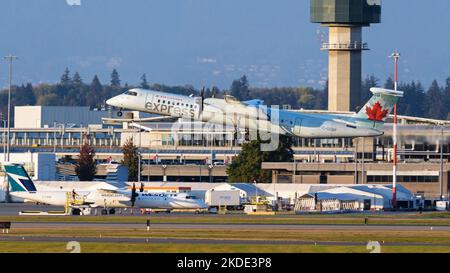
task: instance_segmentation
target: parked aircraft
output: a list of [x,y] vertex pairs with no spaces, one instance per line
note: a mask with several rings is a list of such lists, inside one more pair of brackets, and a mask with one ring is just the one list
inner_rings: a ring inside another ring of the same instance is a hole
[[22,164],[14,163],[5,163],[4,168],[10,184],[10,195],[35,202],[58,206],[65,206],[68,198],[73,201],[76,201],[78,205],[88,206],[92,208],[103,208],[102,214],[115,213],[115,208],[124,208],[131,207],[144,208],[165,209],[169,210],[176,209],[202,209],[207,207],[203,202],[185,193],[174,194],[170,193],[148,193],[143,191],[137,192],[133,184],[132,190],[126,189],[102,188],[94,189],[74,189],[70,192],[64,190],[52,189],[38,190],[26,171]]

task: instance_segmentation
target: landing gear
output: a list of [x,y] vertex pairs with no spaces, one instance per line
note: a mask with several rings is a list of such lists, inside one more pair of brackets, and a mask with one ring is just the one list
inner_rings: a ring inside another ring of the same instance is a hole
[[115,212],[116,212],[114,208],[112,208],[109,210],[109,214],[115,214]]
[[108,214],[108,210],[106,209],[102,209],[101,211],[101,215],[107,215]]
[[123,115],[123,113],[121,109],[119,109],[118,113],[117,111],[117,116],[120,117],[124,116]]

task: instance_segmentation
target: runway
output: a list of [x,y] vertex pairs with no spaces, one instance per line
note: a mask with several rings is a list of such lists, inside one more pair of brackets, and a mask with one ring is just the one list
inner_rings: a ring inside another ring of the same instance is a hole
[[[396,225],[323,225],[275,224],[194,224],[172,223],[162,224],[164,223],[156,223],[154,224],[150,222],[150,229],[209,229],[232,230],[316,230],[355,230],[359,231],[363,230],[386,231],[428,231],[432,230],[437,231],[450,231],[450,226],[432,226]],[[12,223],[12,229],[17,228],[39,228],[43,229],[60,228],[78,229],[83,228],[116,229],[146,229],[146,222],[144,221],[141,223],[116,223],[112,222],[104,223],[70,222],[22,222]]]
[[[80,243],[84,242],[99,243],[152,243],[175,244],[240,244],[249,245],[247,244],[256,245],[310,245],[321,246],[319,245],[328,246],[366,246],[368,242],[328,242],[324,241],[318,242],[309,241],[283,240],[255,240],[233,239],[195,239],[173,238],[151,238],[151,235],[147,238],[134,238],[88,237],[57,237],[35,236],[15,236],[9,235],[7,236],[0,236],[0,242],[63,242],[76,241]],[[445,247],[450,247],[450,244],[413,243],[381,243],[385,246],[422,246]]]
[[18,215],[20,211],[62,211],[65,209],[62,207],[46,205],[38,205],[30,203],[1,203],[0,206],[0,216],[5,216]]

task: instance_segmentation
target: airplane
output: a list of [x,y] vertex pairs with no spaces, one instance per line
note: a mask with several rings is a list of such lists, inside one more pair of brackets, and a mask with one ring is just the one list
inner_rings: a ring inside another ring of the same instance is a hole
[[128,208],[130,199],[129,194],[120,193],[107,188],[103,189],[100,188],[96,189],[73,189],[70,193],[70,191],[53,188],[47,188],[40,190],[38,190],[26,171],[22,164],[16,163],[4,163],[4,168],[8,178],[8,183],[10,183],[10,194],[15,197],[40,203],[57,206],[65,206],[67,202],[68,194],[70,198],[78,203],[76,204],[88,206],[92,208],[102,207],[103,209],[102,214],[115,214],[115,208]]
[[136,189],[134,183],[131,190],[132,193],[131,196],[132,207],[137,207],[141,209],[164,209],[168,211],[175,209],[204,209],[209,208],[202,200],[198,199],[193,196],[186,193],[177,193],[155,192],[144,192],[143,186],[142,184],[139,193]]
[[[121,118],[123,109],[138,111],[160,115],[160,117],[155,117],[140,119],[141,122],[156,121],[180,118],[231,126],[248,130],[258,130],[263,132],[294,136],[305,138],[337,138],[376,137],[384,134],[381,128],[399,98],[403,96],[403,92],[379,88],[370,88],[373,96],[358,113],[351,114],[327,113],[304,113],[264,106],[262,100],[239,101],[231,96],[225,95],[224,99],[214,98],[209,98],[186,96],[138,88],[129,90],[106,101],[107,104],[119,109],[117,115]],[[104,119],[104,121],[112,121],[115,119]],[[120,121],[127,121],[126,118]]]
[[174,194],[162,193],[145,193],[142,186],[139,193],[137,192],[134,183],[131,190],[125,189],[110,189],[78,190],[74,189],[70,192],[63,190],[54,189],[38,190],[26,171],[22,164],[14,163],[6,163],[3,165],[11,187],[10,193],[12,196],[36,202],[57,206],[65,206],[67,201],[68,196],[77,201],[79,205],[83,205],[92,208],[103,207],[102,214],[115,214],[115,208],[128,208],[130,207],[160,209],[165,209],[169,210],[176,209],[203,209],[207,208],[206,204],[199,200],[185,193]]

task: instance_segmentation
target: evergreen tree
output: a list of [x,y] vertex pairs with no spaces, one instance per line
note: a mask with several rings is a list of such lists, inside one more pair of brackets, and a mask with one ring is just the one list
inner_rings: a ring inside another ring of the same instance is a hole
[[119,74],[116,69],[113,69],[112,73],[111,74],[111,87],[114,88],[120,88],[120,81],[121,83],[120,79]]
[[132,138],[129,138],[125,143],[122,149],[123,155],[123,159],[121,163],[123,165],[127,167],[128,169],[128,181],[138,181],[139,169],[139,154],[138,149],[134,144]]
[[145,73],[141,76],[140,80],[141,79],[140,87],[144,89],[150,89],[150,87],[147,81],[146,75]]
[[81,77],[79,73],[77,72],[76,72],[73,77],[73,80],[72,80],[74,84],[79,86],[83,84],[82,78]]
[[386,80],[385,85],[384,83],[384,88],[393,90],[394,88],[394,80],[390,77],[389,76]]
[[65,85],[69,84],[71,83],[70,72],[68,68],[66,66],[66,68],[62,76],[61,77],[60,84]]
[[426,99],[425,104],[427,105],[426,110],[427,108],[426,116],[430,118],[437,119],[443,119],[447,118],[447,113],[445,109],[444,110],[445,105],[445,101],[443,99],[444,98],[443,93],[441,88],[436,80],[434,80],[426,95]]
[[14,102],[14,105],[35,105],[36,101],[35,95],[34,95],[32,86],[29,82],[26,86],[22,85],[21,86],[16,88],[15,92],[12,93],[12,98]]
[[[374,76],[375,75],[370,75],[365,78],[362,83],[361,94],[360,105],[357,107],[359,108],[363,106],[372,96],[372,94],[370,91],[371,88],[380,86],[379,85],[379,79]],[[359,111],[359,109],[356,110]]]
[[95,75],[90,85],[90,91],[96,94],[101,93],[103,88],[101,83],[97,75]]
[[445,119],[450,120],[450,78],[449,76],[446,80],[446,81],[445,85],[443,89],[443,94],[444,108],[445,114],[444,112]]
[[96,107],[100,105],[103,91],[103,87],[97,75],[95,75],[88,88],[88,90],[86,100],[86,104],[91,107]]
[[240,78],[241,79],[235,80],[233,81],[230,89],[231,95],[235,97],[240,100],[245,100],[249,99],[249,83],[246,76],[245,75]]
[[227,168],[228,180],[230,182],[250,182],[255,180],[260,183],[271,183],[271,172],[268,170],[263,170],[261,167],[262,162],[281,162],[292,161],[293,157],[292,144],[292,138],[288,136],[280,136],[278,148],[274,151],[266,152],[261,150],[261,144],[264,143],[260,139],[245,143],[242,147],[241,152]]
[[75,169],[75,171],[80,181],[91,181],[94,179],[96,172],[96,166],[94,158],[95,156],[95,151],[93,147],[88,143],[87,138],[86,139],[84,144],[81,148],[77,161]]

